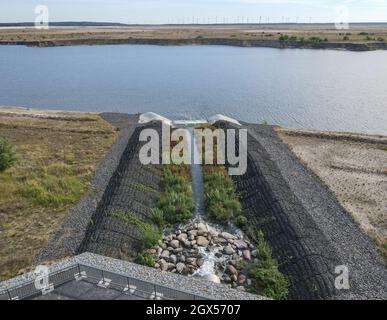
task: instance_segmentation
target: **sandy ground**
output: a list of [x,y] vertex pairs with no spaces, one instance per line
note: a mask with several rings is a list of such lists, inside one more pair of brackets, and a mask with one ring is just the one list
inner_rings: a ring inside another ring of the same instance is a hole
[[387,137],[345,133],[324,132],[308,130],[277,128],[277,132],[281,138],[304,164],[314,172],[334,193],[345,209],[352,214],[355,220],[376,242],[386,261],[387,253]]

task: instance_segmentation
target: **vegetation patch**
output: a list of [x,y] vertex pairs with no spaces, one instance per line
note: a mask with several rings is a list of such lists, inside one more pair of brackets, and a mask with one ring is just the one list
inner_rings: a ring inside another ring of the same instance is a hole
[[181,223],[186,221],[192,218],[193,213],[195,206],[190,175],[189,166],[183,165],[165,165],[163,169],[163,174],[160,185],[162,191],[157,203],[157,210],[153,212],[153,217],[159,225]]
[[16,160],[16,156],[12,146],[11,145],[8,141],[2,138],[0,138],[0,172],[4,171],[13,165]]
[[50,207],[55,207],[59,208],[74,203],[79,200],[79,196],[84,194],[86,190],[87,177],[87,173],[83,175],[75,175],[73,167],[63,163],[54,163],[47,166],[37,168],[30,178],[26,182],[21,184],[20,193],[23,197],[27,198],[35,205],[49,208]]
[[158,191],[152,187],[139,183],[137,183],[136,186],[136,188],[146,192],[150,192],[157,193]]
[[289,291],[288,292],[289,283],[287,279],[278,269],[278,263],[272,255],[272,251],[270,246],[265,239],[263,231],[259,231],[257,234],[256,260],[247,266],[248,272],[252,280],[252,284],[251,289],[256,293],[275,299],[286,299],[288,295]]
[[158,227],[151,224],[145,222],[141,220],[131,213],[113,212],[111,215],[125,222],[138,228],[141,233],[141,245],[142,249],[150,248],[156,245],[161,238],[161,232]]
[[62,223],[68,209],[82,198],[88,190],[90,181],[94,175],[97,164],[109,149],[116,137],[116,130],[98,115],[78,113],[57,113],[50,111],[42,116],[44,111],[39,110],[40,118],[35,116],[33,109],[20,115],[16,114],[10,115],[9,109],[0,108],[0,136],[2,141],[7,140],[17,158],[6,170],[0,172],[0,280],[7,279],[16,275],[25,268],[30,265],[33,258]]
[[226,167],[221,166],[205,166],[203,170],[204,182],[204,189],[206,212],[212,220],[222,223],[226,223],[231,221],[236,222],[241,225],[245,220],[239,216],[243,216],[241,203],[240,204],[234,183],[231,177],[227,173]]

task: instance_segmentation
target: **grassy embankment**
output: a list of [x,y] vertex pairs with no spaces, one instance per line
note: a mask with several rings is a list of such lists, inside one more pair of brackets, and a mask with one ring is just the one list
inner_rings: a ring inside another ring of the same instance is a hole
[[110,147],[115,139],[116,135],[115,129],[97,115],[89,114],[77,114],[54,116],[47,118],[40,118],[12,115],[0,112],[0,137],[7,140],[13,147],[16,155],[16,161],[13,166],[0,173],[0,279],[6,279],[16,275],[22,269],[30,266],[33,258],[64,220],[68,208],[76,203],[88,190],[89,183],[94,174],[97,164]]

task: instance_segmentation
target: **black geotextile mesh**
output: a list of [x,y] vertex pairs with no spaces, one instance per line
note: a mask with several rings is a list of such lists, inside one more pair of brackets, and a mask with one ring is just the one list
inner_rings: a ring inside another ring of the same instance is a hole
[[160,165],[144,165],[140,163],[138,154],[141,147],[145,142],[139,142],[139,136],[142,129],[153,128],[157,130],[160,135],[161,129],[161,124],[157,122],[137,127],[132,135],[115,172],[112,177],[100,203],[90,222],[85,238],[80,247],[79,252],[91,252],[115,258],[126,258],[136,252],[140,248],[141,234],[136,226],[126,223],[123,220],[112,215],[114,213],[132,215],[145,222],[150,223],[151,213],[151,209],[155,207],[156,202],[158,198],[159,184],[162,173],[162,169]]

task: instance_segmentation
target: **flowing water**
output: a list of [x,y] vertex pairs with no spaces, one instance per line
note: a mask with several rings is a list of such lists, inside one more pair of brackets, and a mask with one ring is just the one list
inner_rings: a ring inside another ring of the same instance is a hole
[[[194,221],[197,223],[202,223],[206,224],[208,230],[213,230],[218,233],[226,231],[236,234],[243,237],[243,232],[230,223],[228,226],[222,226],[210,223],[207,222],[205,218],[205,205],[203,173],[201,164],[197,164],[195,159],[199,159],[199,150],[197,141],[194,134],[193,128],[189,126],[188,130],[191,138],[191,148],[192,152],[191,167],[192,185],[195,202],[195,208]],[[211,250],[204,247],[199,247],[199,252],[204,258],[204,264],[192,275],[201,277],[211,281],[218,282],[220,273],[224,273],[227,263],[228,257],[218,254],[221,252],[221,248],[215,248]]]

